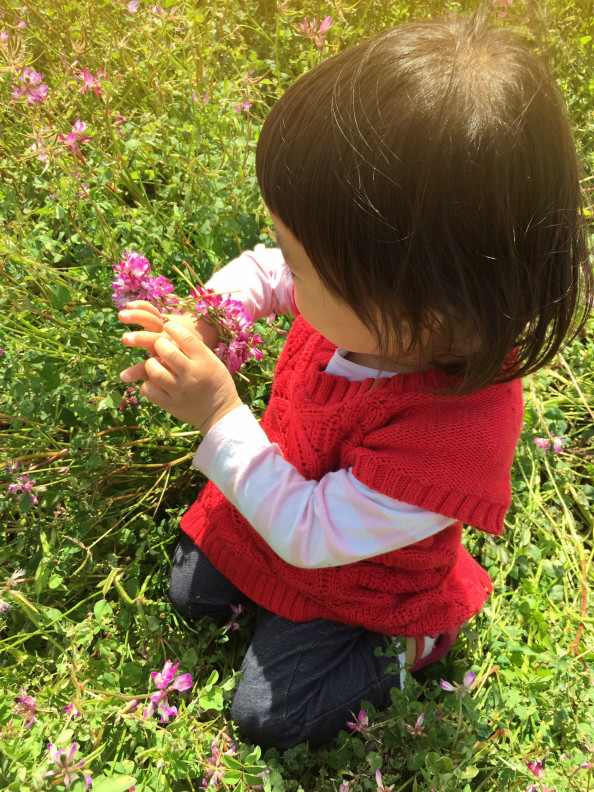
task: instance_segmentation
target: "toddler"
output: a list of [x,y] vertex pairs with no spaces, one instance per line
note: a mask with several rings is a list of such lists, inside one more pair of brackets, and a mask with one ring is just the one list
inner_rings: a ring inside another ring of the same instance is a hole
[[[366,700],[383,709],[404,673],[385,673],[389,665],[415,670],[444,656],[464,623],[479,612],[492,589],[490,577],[462,546],[462,524],[500,536],[511,499],[510,472],[522,421],[522,377],[551,360],[564,340],[584,325],[592,283],[585,246],[577,159],[561,97],[547,68],[521,44],[477,15],[471,19],[443,19],[403,24],[326,60],[299,79],[274,106],[261,131],[257,151],[258,180],[276,229],[277,248],[255,247],[215,274],[208,285],[241,301],[254,318],[289,312],[296,317],[277,365],[269,404],[260,424],[240,400],[230,374],[211,350],[218,343],[213,327],[180,315],[165,325],[157,309],[143,302],[130,303],[120,317],[145,329],[124,335],[124,344],[148,348],[154,355],[122,373],[122,380],[145,379],[139,393],[204,434],[193,464],[211,480],[181,522],[182,537],[174,556],[169,593],[174,606],[189,619],[229,612],[230,604],[256,603],[259,618],[230,712],[241,733],[256,744],[284,749],[306,740],[313,747],[335,736]],[[400,638],[404,651],[396,658],[384,650]]]

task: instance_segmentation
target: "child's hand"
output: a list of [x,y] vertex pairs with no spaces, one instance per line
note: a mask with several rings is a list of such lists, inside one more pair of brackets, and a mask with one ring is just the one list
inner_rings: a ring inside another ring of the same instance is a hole
[[[166,323],[175,322],[185,327],[211,349],[215,348],[220,341],[216,327],[203,319],[196,319],[191,313],[177,314],[167,314],[168,322],[154,305],[146,301],[139,300],[128,303],[125,309],[119,312],[118,317],[123,323],[140,325],[144,330],[124,334],[121,339],[125,346],[140,346],[154,355],[154,343],[162,332]],[[147,378],[144,360],[126,370],[130,377],[130,381]]]
[[231,376],[226,367],[191,330],[175,322],[168,322],[164,329],[154,342],[154,350],[158,357],[152,357],[142,363],[142,374],[137,365],[121,373],[122,381],[129,382],[147,377],[140,389],[140,395],[146,396],[150,401],[180,420],[196,427],[203,435],[226,414],[242,404]]

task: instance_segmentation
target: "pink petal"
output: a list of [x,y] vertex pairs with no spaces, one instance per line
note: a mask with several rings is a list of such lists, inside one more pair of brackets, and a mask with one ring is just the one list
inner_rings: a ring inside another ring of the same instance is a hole
[[323,35],[327,33],[327,32],[330,28],[332,23],[332,19],[331,16],[327,16],[322,22],[318,31],[320,35]]

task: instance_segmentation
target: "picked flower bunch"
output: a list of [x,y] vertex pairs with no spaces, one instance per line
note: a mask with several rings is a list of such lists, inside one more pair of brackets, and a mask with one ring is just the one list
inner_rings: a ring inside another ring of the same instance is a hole
[[[134,250],[124,251],[117,265],[112,265],[117,277],[112,283],[114,291],[112,297],[118,308],[124,308],[129,301],[144,299],[159,309],[165,320],[169,320],[168,313],[194,312],[196,319],[203,318],[218,329],[220,343],[213,351],[225,364],[231,374],[235,373],[252,357],[259,361],[264,355],[258,347],[263,340],[254,330],[252,318],[240,302],[217,293],[201,284],[195,286],[190,283],[190,293],[188,297],[180,297],[174,293],[174,286],[165,276],[150,276],[151,267],[148,260]],[[186,263],[191,273],[199,280]]]

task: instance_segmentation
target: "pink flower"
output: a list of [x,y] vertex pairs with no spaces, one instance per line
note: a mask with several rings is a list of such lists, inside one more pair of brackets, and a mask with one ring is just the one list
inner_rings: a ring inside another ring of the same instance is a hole
[[395,788],[395,784],[391,785],[388,787],[384,787],[381,773],[379,769],[376,772],[375,776],[377,787],[377,792],[390,792]]
[[548,450],[550,446],[550,438],[538,437],[534,439],[534,444],[538,447],[544,450]]
[[68,150],[74,153],[79,153],[78,143],[83,144],[89,141],[92,137],[82,134],[88,129],[88,125],[79,118],[72,127],[72,131],[67,135],[59,134],[58,137]]
[[84,67],[83,68],[82,76],[77,76],[77,79],[84,84],[81,93],[82,96],[91,88],[99,98],[101,96],[100,80],[107,81],[107,73],[106,75],[100,67],[96,78]]
[[240,626],[237,620],[237,616],[239,616],[245,609],[244,605],[242,604],[235,605],[231,604],[230,607],[232,611],[233,615],[230,621],[224,626],[225,632],[236,631],[240,630]]
[[22,716],[24,720],[28,720],[25,726],[26,731],[30,729],[33,723],[37,720],[35,716],[37,699],[27,696],[23,687],[20,691],[21,695],[15,699],[16,708],[13,710],[13,714],[17,714]]
[[159,712],[161,716],[161,722],[167,722],[170,716],[177,716],[178,712],[176,707],[171,707],[168,702],[168,696],[170,692],[187,690],[193,686],[192,677],[190,673],[184,674],[175,679],[179,663],[173,664],[169,659],[165,663],[161,672],[151,672],[151,676],[159,692],[150,696],[150,703],[143,713],[144,718],[149,717],[155,712]]
[[130,14],[134,14],[138,11],[139,5],[140,5],[139,0],[130,0],[127,5],[127,9]]
[[28,147],[33,151],[36,152],[37,158],[42,163],[46,162],[48,158],[47,154],[42,142],[37,140]]
[[[203,788],[209,786],[215,788],[223,779],[227,769],[224,764],[224,756],[231,756],[235,755],[236,751],[235,745],[231,742],[229,737],[221,732],[219,733],[211,745],[211,750],[212,756],[207,760],[211,767],[205,769],[205,776],[202,783]],[[228,750],[223,751],[218,747],[217,741],[220,737],[229,744]]]
[[69,66],[65,55],[61,54],[61,61],[66,70],[70,71],[71,70],[78,64],[78,60],[73,61]]
[[41,492],[46,491],[46,487],[41,485],[35,486],[35,481],[29,479],[29,473],[24,473],[18,476],[13,476],[13,483],[9,485],[8,490],[9,494],[17,495],[17,502],[20,502],[26,492],[28,493],[31,504],[38,505],[39,502],[33,491],[37,491]]
[[476,680],[476,674],[469,670],[465,675],[462,684],[455,683],[451,683],[442,679],[440,681],[440,687],[447,692],[453,692],[463,697],[466,693],[470,691],[474,685]]
[[[62,781],[68,789],[73,781],[79,777],[77,771],[85,765],[84,758],[75,764],[71,764],[78,746],[75,741],[68,749],[56,749],[55,746],[48,742],[47,746],[51,759],[59,768],[43,773],[43,777],[56,777],[61,776]],[[83,773],[86,783],[87,790],[92,785],[92,779],[88,774]]]
[[238,115],[243,109],[247,115],[248,112],[250,107],[252,106],[250,102],[245,101],[242,103],[237,105],[233,108],[236,115]]
[[368,731],[369,727],[367,712],[364,710],[360,710],[355,722],[350,721],[346,723],[349,729],[363,733]]
[[16,27],[19,29],[26,29],[27,27],[27,25],[25,21],[23,20],[21,20],[16,23]]
[[534,760],[534,761],[526,763],[527,769],[538,779],[542,778],[544,774],[544,762],[539,760]]
[[319,20],[319,12],[310,24],[305,16],[303,22],[298,24],[297,27],[298,31],[305,37],[314,39],[317,49],[321,52],[324,46],[326,38],[326,35],[332,24],[332,20],[330,16],[327,16],[320,25]]
[[122,411],[128,406],[138,405],[138,401],[133,394],[135,393],[136,387],[134,384],[125,390],[124,396],[119,406],[119,410]]
[[3,29],[0,33],[0,44],[5,44],[8,42],[9,38],[8,30],[7,29]]
[[422,725],[425,717],[425,713],[421,713],[416,722],[417,723],[413,726],[406,723],[404,724],[406,728],[411,734],[416,735],[421,735],[426,736],[422,728]]
[[149,7],[149,11],[155,16],[159,17],[163,17],[167,15],[167,12],[159,5],[153,5]]
[[554,436],[550,435],[549,437],[538,437],[534,439],[534,444],[545,451],[548,451],[552,444],[553,450],[558,453],[562,451],[567,442],[567,438],[559,436]]
[[13,87],[13,98],[17,99],[25,95],[29,107],[33,106],[35,102],[43,102],[47,97],[48,85],[40,83],[43,78],[41,74],[29,69],[29,67],[25,67],[19,78],[23,85],[19,87]]
[[79,711],[74,703],[71,703],[62,708],[66,712],[70,720],[76,717],[79,717],[83,714]]

